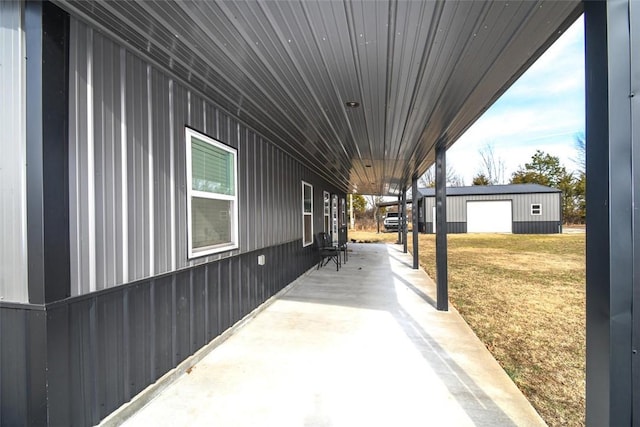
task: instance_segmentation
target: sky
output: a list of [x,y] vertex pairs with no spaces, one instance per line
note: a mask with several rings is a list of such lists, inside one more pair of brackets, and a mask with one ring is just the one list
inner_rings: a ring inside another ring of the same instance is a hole
[[447,165],[463,178],[465,185],[471,185],[472,179],[480,169],[481,160],[479,151],[488,144],[492,145],[495,157],[504,160],[506,180],[522,165],[530,160],[537,149],[560,158],[561,163],[570,171],[577,169],[574,160],[576,156],[575,141],[578,134],[584,135],[585,124],[584,75],[584,26],[582,16],[569,28],[483,116],[447,151]]

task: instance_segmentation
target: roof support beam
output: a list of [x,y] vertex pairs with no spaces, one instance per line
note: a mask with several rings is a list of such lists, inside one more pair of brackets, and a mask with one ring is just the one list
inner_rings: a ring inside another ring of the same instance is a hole
[[437,309],[441,311],[448,311],[448,287],[447,246],[446,201],[446,145],[444,140],[440,140],[436,146],[436,171],[435,175],[436,181],[436,263],[437,289]]
[[419,249],[418,244],[419,236],[418,231],[419,226],[418,223],[419,215],[418,188],[417,177],[414,176],[412,180],[412,235],[413,257],[413,269],[419,269]]
[[630,35],[640,29],[640,10],[632,0],[611,0],[607,2],[585,2],[586,86],[587,185],[586,306],[587,315],[586,420],[588,426],[615,425],[640,426],[640,362],[638,352],[640,329],[638,315],[634,320],[633,303],[640,304],[640,214],[634,208],[640,200],[640,104],[633,92],[640,87],[640,65],[637,57],[630,54],[640,48]]

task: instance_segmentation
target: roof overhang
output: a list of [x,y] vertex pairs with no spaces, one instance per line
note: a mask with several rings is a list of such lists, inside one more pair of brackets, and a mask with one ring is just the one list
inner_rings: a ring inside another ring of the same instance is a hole
[[[433,163],[436,143],[449,147],[578,17],[583,9],[580,1],[301,1],[108,1],[56,0],[57,4],[114,38],[199,91],[342,190],[367,194],[397,194]],[[359,103],[355,108],[347,105],[352,101]]]

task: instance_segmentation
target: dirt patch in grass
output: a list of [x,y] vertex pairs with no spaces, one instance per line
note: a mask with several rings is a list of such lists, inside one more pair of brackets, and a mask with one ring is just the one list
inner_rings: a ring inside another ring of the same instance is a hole
[[[547,423],[551,426],[584,426],[585,403],[585,234],[546,235],[470,234],[448,235],[450,300]],[[421,235],[419,247],[421,264],[430,276],[435,279],[435,235]],[[382,242],[396,242],[396,233],[377,234],[376,233],[350,233],[350,238],[376,240]]]

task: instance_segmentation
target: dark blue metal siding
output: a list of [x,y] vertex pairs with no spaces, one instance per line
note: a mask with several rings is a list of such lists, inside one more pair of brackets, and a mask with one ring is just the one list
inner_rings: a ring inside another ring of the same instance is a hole
[[[447,233],[451,234],[466,233],[467,231],[467,226],[466,222],[447,222]],[[427,233],[434,234],[433,222],[425,222],[425,232]]]
[[447,222],[447,233],[451,234],[466,233],[467,231],[467,223],[465,222]]
[[45,317],[45,311],[15,308],[1,308],[0,313],[0,336],[2,340],[0,352],[0,425],[40,425],[46,423],[46,405],[42,405],[46,398],[46,383],[42,376],[29,376],[31,369],[44,369],[46,361],[45,336],[46,332]]
[[512,230],[513,234],[556,234],[560,232],[561,222],[557,221],[526,221],[522,222],[518,221],[514,221],[512,224]]

